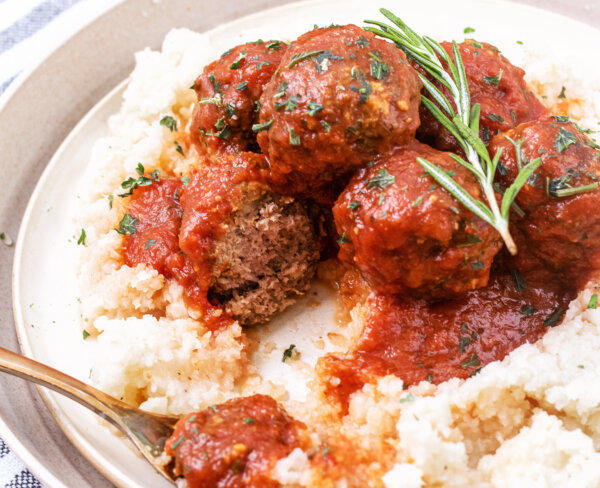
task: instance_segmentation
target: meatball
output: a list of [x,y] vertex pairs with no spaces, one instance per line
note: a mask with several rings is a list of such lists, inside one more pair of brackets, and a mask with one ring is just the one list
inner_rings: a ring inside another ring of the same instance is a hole
[[332,203],[337,193],[336,185],[354,169],[366,163],[379,154],[388,152],[396,146],[406,144],[412,139],[419,124],[420,82],[416,72],[407,61],[405,55],[393,45],[354,25],[316,29],[301,36],[290,45],[276,74],[267,85],[261,97],[260,125],[257,140],[264,154],[268,156],[271,167],[270,181],[280,192],[312,198],[318,201]]
[[[497,178],[504,187],[508,187],[517,177],[519,166],[540,157],[543,162],[517,195],[516,202],[525,214],[523,218],[515,218],[513,225],[525,235],[527,250],[556,270],[575,270],[579,266],[600,268],[600,216],[597,210],[600,206],[600,191],[596,188],[600,172],[599,146],[584,134],[580,127],[569,121],[568,117],[548,116],[535,121],[522,124],[506,133],[495,136],[489,145],[492,152],[503,149]],[[517,143],[522,140],[518,161],[515,146],[508,138]]]
[[258,100],[265,86],[277,68],[287,45],[280,41],[263,42],[259,41],[238,46],[226,52],[217,60],[205,67],[201,75],[195,80],[194,87],[198,98],[190,127],[191,138],[201,154],[211,154],[222,151],[234,151],[252,150],[257,148],[255,136],[252,131],[252,125],[258,121]]
[[429,298],[448,298],[465,291],[487,285],[493,257],[501,247],[501,238],[495,230],[464,207],[430,177],[415,158],[422,157],[446,171],[474,198],[481,199],[479,184],[471,173],[452,159],[448,153],[441,152],[415,141],[410,145],[385,156],[373,165],[358,172],[336,202],[333,210],[337,228],[340,235],[340,260],[356,264],[372,288],[381,293],[400,294]]
[[183,215],[179,243],[182,250],[190,260],[198,276],[199,286],[208,290],[209,297],[221,304],[232,317],[245,325],[262,323],[291,304],[297,298],[309,289],[319,256],[317,236],[306,206],[290,197],[282,197],[272,192],[262,181],[262,156],[251,153],[244,153],[234,158],[223,159],[218,167],[208,168],[194,172],[181,197]]
[[273,398],[263,395],[256,395],[248,397],[237,398],[196,413],[190,413],[177,422],[172,436],[166,442],[165,453],[175,458],[174,472],[176,476],[185,476],[188,488],[213,487],[277,488],[281,485],[272,478],[272,471],[278,460],[287,456],[296,448],[306,448],[309,443],[305,425],[291,417]]
[[[547,113],[547,110],[528,88],[524,79],[525,72],[512,64],[492,45],[471,40],[466,40],[458,46],[464,65],[472,104],[479,103],[481,107],[480,126],[480,137],[487,145],[493,135],[513,128],[523,122],[534,120]],[[420,109],[421,126],[416,134],[418,139],[440,150],[456,152],[462,151],[455,138],[435,118],[424,105]],[[436,81],[436,86],[452,101],[449,90]],[[452,57],[452,42],[442,42],[442,46]]]

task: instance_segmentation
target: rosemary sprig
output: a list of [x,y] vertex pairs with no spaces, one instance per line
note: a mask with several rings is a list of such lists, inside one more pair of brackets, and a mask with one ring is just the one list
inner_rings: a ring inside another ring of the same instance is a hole
[[452,59],[438,42],[426,36],[420,36],[395,15],[385,9],[380,9],[381,13],[398,28],[378,21],[368,20],[364,22],[377,26],[365,29],[392,41],[433,78],[449,90],[456,109],[444,94],[426,76],[418,73],[431,99],[422,95],[421,100],[423,104],[446,129],[455,137],[466,156],[466,160],[455,154],[450,154],[453,159],[471,171],[476,176],[488,204],[474,198],[451,177],[439,167],[422,158],[416,158],[432,177],[463,205],[476,215],[491,225],[499,232],[511,254],[516,254],[517,249],[508,227],[510,209],[518,193],[541,163],[540,157],[521,167],[515,180],[503,195],[499,206],[494,188],[494,178],[502,150],[500,148],[492,158],[479,134],[480,105],[471,103],[464,65],[457,44],[453,41]]

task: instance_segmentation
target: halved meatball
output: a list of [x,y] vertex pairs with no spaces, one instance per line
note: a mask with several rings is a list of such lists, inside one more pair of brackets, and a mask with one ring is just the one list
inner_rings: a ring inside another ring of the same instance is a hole
[[474,198],[481,199],[479,184],[471,173],[452,159],[448,153],[441,152],[417,142],[383,157],[372,166],[357,172],[336,202],[333,210],[337,229],[341,236],[339,258],[344,261],[356,264],[373,289],[381,293],[398,294],[429,298],[447,298],[466,291],[487,285],[493,257],[501,247],[501,238],[493,228],[470,212],[430,177],[415,158],[422,157],[446,171]]
[[226,151],[232,152],[257,149],[256,139],[251,126],[258,121],[258,100],[266,83],[270,80],[287,48],[286,44],[280,41],[260,41],[234,47],[225,53],[217,60],[205,67],[201,75],[195,80],[194,87],[198,98],[190,128],[192,140],[201,154],[211,154],[215,152]]
[[[511,64],[495,46],[469,39],[458,45],[465,69],[472,105],[478,102],[481,106],[480,138],[487,144],[495,134],[508,130],[523,122],[534,120],[549,112],[528,88],[524,78],[525,71]],[[423,105],[420,110],[421,124],[417,133],[418,139],[440,150],[455,152],[460,151],[460,147],[455,139]],[[452,103],[449,90],[436,81],[436,85]],[[441,42],[442,47],[452,56],[452,42]]]
[[354,25],[316,29],[301,36],[290,45],[276,74],[265,88],[260,100],[261,105],[258,143],[271,164],[270,182],[281,192],[331,203],[341,188],[336,188],[350,172],[380,154],[386,153],[396,146],[406,144],[412,139],[419,124],[420,81],[415,71],[406,60],[405,55],[393,45]]
[[[581,128],[569,121],[568,117],[548,116],[535,121],[522,124],[504,134],[500,134],[493,138],[490,145],[491,152],[503,149],[497,178],[504,187],[508,187],[518,175],[519,166],[540,157],[542,164],[517,195],[516,202],[526,215],[522,218],[514,218],[513,225],[525,235],[527,250],[555,269],[575,271],[579,266],[600,268],[600,190],[595,189],[600,177],[600,147],[583,133]],[[509,138],[516,143],[522,141],[518,161],[516,148]]]
[[316,232],[305,205],[289,197],[282,197],[273,193],[263,181],[261,168],[262,156],[250,153],[244,153],[234,158],[222,159],[219,167],[205,168],[193,173],[189,184],[184,190],[181,197],[183,215],[179,241],[180,247],[190,260],[197,274],[200,286],[207,290],[209,298],[220,303],[233,318],[246,325],[264,322],[291,304],[309,288],[319,256]]

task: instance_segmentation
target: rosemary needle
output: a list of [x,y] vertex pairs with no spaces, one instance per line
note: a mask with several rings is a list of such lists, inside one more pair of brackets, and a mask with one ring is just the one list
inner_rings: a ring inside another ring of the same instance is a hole
[[463,205],[476,215],[491,225],[499,232],[511,254],[516,254],[517,249],[508,227],[510,209],[518,193],[541,163],[541,159],[537,158],[519,169],[518,175],[503,195],[499,207],[494,188],[494,176],[502,153],[499,149],[492,158],[479,134],[480,105],[471,103],[464,65],[457,44],[453,41],[452,58],[438,42],[426,36],[420,36],[395,15],[385,9],[380,9],[381,13],[395,25],[393,26],[377,21],[368,20],[364,22],[377,26],[365,29],[392,41],[423,69],[450,92],[454,106],[427,76],[418,73],[431,99],[421,96],[422,103],[445,128],[454,136],[466,155],[466,160],[455,154],[451,155],[453,159],[468,169],[476,176],[488,204],[474,198],[451,177],[440,168],[423,158],[416,159],[435,180],[457,199]]

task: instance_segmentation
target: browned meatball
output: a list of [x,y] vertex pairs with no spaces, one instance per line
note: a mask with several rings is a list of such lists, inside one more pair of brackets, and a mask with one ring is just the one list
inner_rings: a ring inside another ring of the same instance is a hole
[[270,181],[282,192],[331,202],[335,196],[335,183],[350,172],[375,157],[411,140],[419,124],[418,107],[420,100],[420,82],[414,69],[407,63],[405,55],[393,45],[353,25],[313,30],[299,37],[290,47],[283,57],[279,70],[266,87],[261,98],[260,124],[258,142],[264,154],[268,156],[271,166]]
[[378,292],[437,298],[447,297],[487,285],[492,259],[501,247],[500,237],[493,228],[466,209],[428,175],[415,158],[422,157],[444,169],[474,198],[481,199],[480,187],[472,173],[454,161],[448,153],[441,152],[419,143],[415,142],[382,158],[371,167],[359,171],[335,203],[334,215],[340,238],[340,259],[356,264],[370,285]]
[[[553,116],[522,124],[516,128],[493,138],[489,147],[493,153],[502,147],[503,151],[497,177],[504,187],[510,185],[517,175],[519,166],[540,157],[542,164],[516,197],[516,202],[526,215],[520,219],[515,219],[514,224],[525,236],[527,249],[555,269],[575,271],[579,266],[600,268],[600,191],[595,189],[600,173],[599,147],[566,117]],[[515,142],[522,141],[519,164],[515,147],[508,137]],[[583,188],[591,191],[579,192]]]
[[271,41],[265,42],[259,41],[238,46],[226,52],[217,60],[205,67],[202,73],[193,84],[198,98],[190,128],[192,139],[200,153],[210,154],[222,150],[233,152],[256,148],[256,139],[251,127],[258,119],[258,100],[266,83],[270,80],[287,48],[286,44],[280,41]]
[[201,169],[193,173],[190,182],[181,192],[181,203],[183,214],[178,243],[194,268],[197,285],[208,292],[208,297],[222,305],[231,316],[246,326],[264,322],[288,306],[309,289],[319,256],[317,236],[306,206],[290,197],[275,195],[264,182],[261,168],[264,156],[251,153],[242,153],[234,157],[221,157],[217,166]]
[[[481,105],[480,136],[487,145],[493,135],[514,127],[523,122],[534,120],[548,111],[528,88],[524,79],[525,72],[512,64],[492,45],[471,40],[466,40],[458,45],[465,68],[472,104],[478,103]],[[418,139],[441,150],[457,152],[461,149],[455,139],[423,105],[420,110],[421,124],[417,133]],[[442,46],[452,57],[452,42],[442,42]],[[437,87],[452,101],[449,90],[436,82]]]

